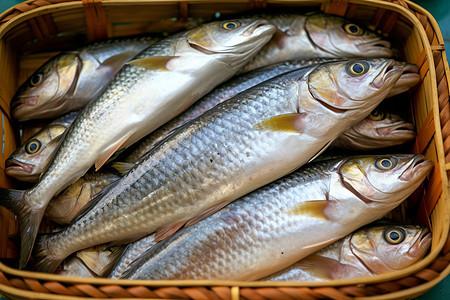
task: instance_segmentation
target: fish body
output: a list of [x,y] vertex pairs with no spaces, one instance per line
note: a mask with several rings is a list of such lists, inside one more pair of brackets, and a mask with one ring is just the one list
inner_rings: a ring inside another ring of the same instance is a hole
[[59,142],[62,135],[75,119],[81,111],[74,111],[59,118],[50,123],[34,135],[18,148],[5,162],[6,166],[5,171],[6,175],[21,181],[28,182],[38,182],[41,174],[52,155],[56,150]]
[[397,155],[350,157],[345,159],[318,163],[312,163],[277,181],[261,188],[235,201],[213,215],[189,227],[184,228],[172,236],[156,245],[131,265],[122,278],[131,279],[150,279],[173,280],[184,279],[257,280],[284,268],[345,236],[356,229],[381,217],[399,204],[417,188],[433,167],[432,161],[424,161],[423,155]]
[[211,22],[194,29],[169,37],[148,47],[120,70],[105,90],[96,100],[89,103],[66,132],[64,137],[48,168],[34,187],[26,191],[8,190],[0,190],[2,204],[19,215],[21,230],[21,250],[20,267],[23,267],[28,260],[40,221],[48,203],[53,197],[79,178],[95,163],[96,169],[100,168],[115,151],[130,145],[178,114],[217,85],[226,80],[241,68],[271,37],[275,29],[265,21],[246,19],[234,21]]
[[152,44],[160,39],[155,37],[140,37],[138,38],[128,38],[112,39],[91,44],[73,51],[65,51],[50,59],[31,75],[19,88],[11,102],[11,109],[13,117],[19,121],[38,119],[55,118],[72,111],[81,109],[89,102],[97,97],[127,61]]
[[262,281],[325,281],[337,279],[347,279],[368,276],[373,276],[404,269],[418,261],[423,257],[431,244],[431,234],[428,229],[421,226],[409,225],[395,225],[390,226],[376,226],[364,227],[340,240],[284,269],[261,280]]
[[[308,60],[287,61],[259,68],[243,74],[239,75],[217,87],[192,105],[182,113],[154,131],[124,152],[119,160],[129,163],[134,163],[175,129],[185,123],[196,118],[210,109],[242,92],[276,76],[314,64],[318,63],[331,62],[333,59],[310,59]],[[383,114],[384,118],[380,119],[381,115],[375,116],[369,116],[364,120],[350,128],[334,141],[332,145],[343,148],[359,150],[361,148],[368,150],[382,147],[386,147],[386,142],[390,146],[401,144],[413,138],[414,138],[413,125],[404,121],[400,117],[378,111],[378,114]],[[405,63],[404,66],[404,73],[400,79],[396,83],[389,93],[387,97],[393,96],[414,86],[420,79],[417,66]]]
[[272,24],[277,27],[277,31],[274,35],[272,39],[258,54],[241,72],[247,72],[254,69],[274,63],[289,60],[319,58],[366,57],[392,57],[392,52],[390,43],[378,34],[361,25],[357,24],[350,20],[336,16],[319,13],[311,13],[309,14],[287,14],[257,15],[257,17],[266,19]]
[[[403,68],[391,59],[375,59],[338,62],[318,65],[285,74],[263,83],[217,106],[200,117],[182,126],[141,159],[130,171],[103,194],[97,205],[84,216],[62,231],[42,238],[36,245],[37,270],[52,270],[69,254],[97,243],[135,239],[157,231],[155,241],[168,236],[184,225],[189,225],[253,190],[285,175],[301,166],[323,150],[343,130],[362,119],[388,94],[389,90],[402,75]],[[334,87],[325,81],[331,81]],[[354,74],[357,70],[360,76]]]

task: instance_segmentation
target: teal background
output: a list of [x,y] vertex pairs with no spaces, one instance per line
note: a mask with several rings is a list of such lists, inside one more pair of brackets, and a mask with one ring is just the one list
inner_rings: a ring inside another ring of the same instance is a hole
[[[450,43],[450,0],[416,0],[412,1],[423,7],[431,13],[437,21],[444,38],[445,42],[445,46],[447,50],[447,55],[449,55]],[[417,300],[446,299],[450,299],[450,277],[448,276],[444,280],[434,287],[428,292],[420,297],[416,298]],[[19,3],[24,2],[21,0],[0,0],[0,13],[11,7]],[[0,300],[5,300],[5,298],[0,298]]]

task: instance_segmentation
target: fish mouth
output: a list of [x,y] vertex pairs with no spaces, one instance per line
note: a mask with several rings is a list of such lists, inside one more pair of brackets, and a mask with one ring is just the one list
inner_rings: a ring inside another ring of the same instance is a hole
[[433,162],[429,160],[425,160],[425,157],[422,155],[417,155],[414,159],[406,169],[400,176],[399,179],[403,180],[404,181],[410,181],[413,177],[422,178],[424,175],[429,173],[433,167],[434,166]]
[[23,105],[31,106],[36,104],[38,101],[38,96],[29,96],[31,97],[27,97],[17,98],[11,102],[11,110],[17,109],[19,107]]
[[432,233],[430,232],[428,228],[424,228],[421,232],[419,236],[416,240],[416,241],[409,250],[408,253],[409,256],[419,259],[423,256],[431,244],[432,237]]
[[252,24],[250,24],[248,29],[243,32],[243,36],[248,37],[252,35],[255,31],[264,31],[262,32],[272,29],[274,32],[275,30],[274,26],[270,24],[267,20],[261,19],[263,20],[258,20],[256,21]]
[[377,89],[379,89],[391,78],[396,76],[400,77],[403,71],[403,68],[398,65],[397,64],[395,60],[390,60],[386,65],[382,71],[376,77],[372,82],[371,85]]
[[416,135],[414,128],[415,129],[414,125],[410,123],[404,122],[400,122],[386,126],[378,128],[376,128],[376,131],[378,135],[386,137],[392,137],[393,139],[397,139],[399,135],[400,136],[410,139],[414,138]]
[[403,72],[402,74],[396,83],[395,83],[388,96],[393,96],[407,91],[411,88],[418,84],[421,78],[419,74],[418,75],[419,69],[416,65],[412,64],[407,64],[407,65],[403,67]]
[[7,175],[11,175],[25,172],[31,174],[33,171],[35,166],[31,164],[21,162],[15,159],[7,159],[5,163],[5,172]]
[[386,40],[380,39],[374,41],[361,44],[357,45],[357,48],[367,57],[390,57],[394,54],[391,48],[391,43]]

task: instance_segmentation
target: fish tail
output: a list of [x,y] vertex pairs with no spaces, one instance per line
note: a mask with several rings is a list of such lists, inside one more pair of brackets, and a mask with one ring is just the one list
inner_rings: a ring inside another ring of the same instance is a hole
[[37,237],[33,253],[34,260],[33,269],[40,272],[52,273],[56,271],[57,267],[61,264],[64,258],[56,258],[52,256],[50,251],[49,244],[49,240],[55,233],[50,233],[48,234],[39,234]]
[[28,203],[25,198],[26,190],[17,190],[0,188],[0,205],[3,206],[14,213],[19,218],[21,241],[19,269],[22,269],[27,263],[30,257],[33,246],[37,233],[43,214],[43,209],[33,209]]

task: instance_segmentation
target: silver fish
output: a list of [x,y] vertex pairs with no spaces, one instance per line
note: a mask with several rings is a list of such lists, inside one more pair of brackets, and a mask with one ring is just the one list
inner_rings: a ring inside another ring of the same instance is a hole
[[362,25],[356,24],[350,20],[336,16],[318,13],[303,14],[256,15],[260,18],[264,18],[277,27],[277,31],[271,40],[258,54],[241,72],[246,72],[263,66],[282,61],[300,59],[307,59],[320,57],[325,58],[360,57],[391,57],[393,53],[391,49],[391,44],[380,35],[370,30]]
[[[274,77],[312,64],[330,61],[330,59],[309,59],[311,60],[289,61],[275,64],[257,69],[237,76],[218,87],[192,105],[188,109],[159,128],[125,151],[118,160],[130,163],[134,163],[164,138],[172,131],[183,124],[194,119],[213,107],[258,84]],[[358,145],[365,144],[365,149],[374,149],[382,147],[386,147],[386,141],[389,146],[403,143],[413,138],[415,134],[412,130],[413,125],[405,122],[402,124],[400,119],[392,115],[387,115],[386,119],[374,121],[379,117],[370,116],[360,123],[356,124],[335,141],[332,144],[341,148],[346,146],[350,149],[355,149]],[[397,93],[403,92],[412,87],[419,82],[420,78],[417,66],[405,63],[403,75],[390,91],[388,97],[394,96]],[[382,139],[382,142],[375,140],[378,138]],[[388,136],[391,131],[394,135]],[[390,126],[395,126],[389,131]],[[378,127],[369,127],[373,125]],[[379,128],[383,125],[383,129]]]
[[332,146],[345,149],[364,151],[372,150],[399,145],[405,143],[414,139],[416,135],[413,124],[406,121],[399,116],[382,110],[375,110],[370,115],[360,122],[348,129],[333,142]]
[[19,121],[25,121],[35,119],[55,118],[69,112],[83,108],[87,103],[96,98],[127,61],[152,44],[160,40],[155,37],[140,37],[138,38],[128,38],[112,39],[101,42],[97,42],[73,51],[65,51],[50,59],[31,75],[19,88],[11,102],[11,108],[12,116]]
[[217,106],[200,117],[182,126],[140,160],[138,164],[103,194],[95,208],[61,232],[41,237],[36,245],[36,270],[51,271],[68,255],[78,250],[100,243],[136,239],[156,231],[155,240],[160,240],[170,235],[182,226],[192,224],[247,193],[284,175],[301,166],[323,150],[334,138],[350,125],[361,120],[388,94],[390,89],[403,74],[403,66],[390,59],[373,59],[327,63],[285,74],[263,83]]
[[79,178],[95,163],[95,168],[99,169],[118,149],[125,148],[177,115],[217,85],[229,78],[254,56],[271,37],[276,28],[262,20],[243,19],[208,23],[194,29],[171,36],[147,48],[121,69],[103,93],[94,101],[88,104],[65,134],[61,144],[38,184],[26,191],[0,189],[0,203],[19,216],[21,236],[21,252],[19,266],[24,267],[29,258],[40,222],[48,203],[53,197]]
[[433,167],[433,162],[424,160],[423,155],[403,155],[359,156],[309,165],[230,204],[220,211],[196,224],[181,230],[169,238],[157,244],[131,265],[123,277],[127,279],[162,279],[167,280],[182,279],[243,280],[257,280],[284,268],[347,235],[360,227],[381,217],[394,208],[410,195],[421,183]]
[[266,281],[325,281],[337,279],[347,279],[368,276],[373,276],[407,268],[421,259],[431,245],[431,234],[427,228],[416,225],[388,225],[383,226],[376,226],[364,227],[340,240],[284,269],[261,280]]
[[66,130],[73,122],[80,112],[81,111],[74,111],[59,118],[50,123],[34,135],[18,148],[5,162],[6,167],[5,170],[6,175],[21,181],[35,183],[39,181],[39,178],[44,168],[47,164],[52,155],[56,150],[61,137]]

